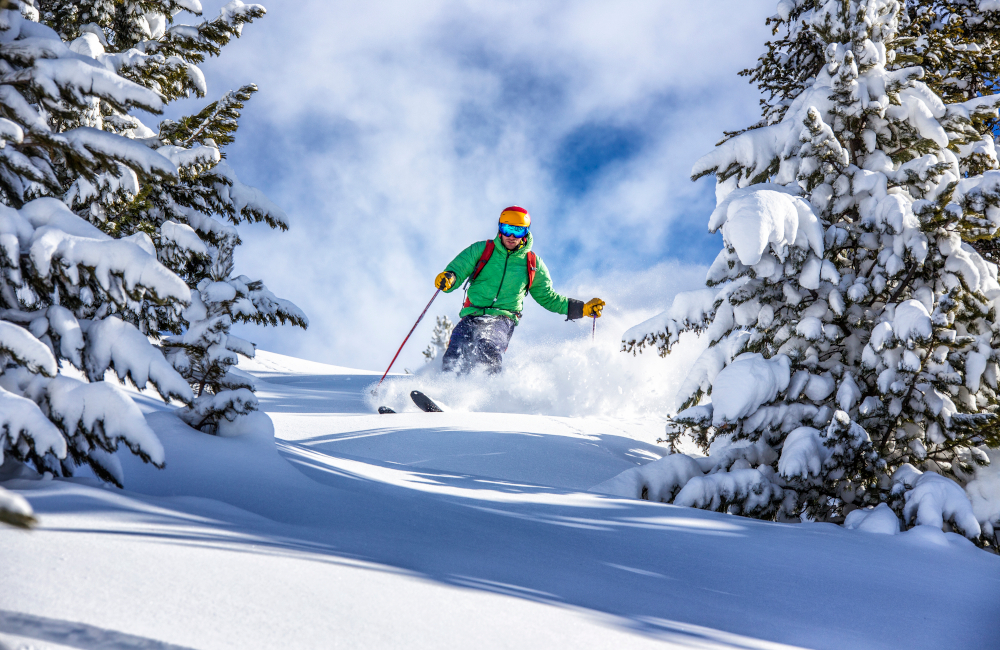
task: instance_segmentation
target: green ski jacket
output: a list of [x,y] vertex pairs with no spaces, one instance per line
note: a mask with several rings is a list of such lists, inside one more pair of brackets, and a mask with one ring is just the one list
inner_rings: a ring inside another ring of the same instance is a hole
[[[460,313],[461,318],[472,315],[501,315],[518,322],[527,290],[528,278],[526,257],[531,248],[533,240],[530,232],[524,243],[513,251],[507,251],[498,235],[494,240],[495,250],[476,280],[469,286],[467,296],[472,306],[464,307]],[[571,319],[582,317],[583,302],[562,296],[554,291],[549,273],[541,258],[537,256],[537,267],[530,294],[543,308],[555,313],[566,315]],[[446,266],[445,270],[456,274],[456,281],[449,291],[455,291],[473,272],[486,246],[487,241],[479,241],[464,250]]]

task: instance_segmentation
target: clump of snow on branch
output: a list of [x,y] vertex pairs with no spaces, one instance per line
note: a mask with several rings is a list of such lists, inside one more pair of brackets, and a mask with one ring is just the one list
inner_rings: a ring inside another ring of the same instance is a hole
[[36,522],[32,508],[25,498],[19,495],[0,487],[0,523],[2,523],[23,528],[28,528],[34,525]]
[[675,454],[628,470],[590,489],[591,492],[638,499],[640,498],[660,502],[671,502],[683,486],[696,476],[703,476],[704,472],[697,460],[682,454]]
[[886,504],[882,503],[874,507],[855,510],[847,514],[844,524],[845,528],[871,533],[892,535],[900,533],[900,522],[895,512]]
[[[666,495],[672,503],[774,519],[842,521],[847,514],[858,529],[887,527],[886,504],[904,526],[925,525],[957,530],[981,544],[994,544],[1000,508],[989,505],[994,493],[978,476],[990,462],[984,448],[1000,446],[996,426],[1000,418],[1000,290],[992,243],[1000,234],[1000,173],[989,125],[998,118],[999,95],[942,99],[934,88],[953,87],[936,75],[933,87],[923,81],[925,69],[896,62],[896,47],[913,48],[911,40],[897,40],[906,7],[896,0],[852,0],[841,3],[782,3],[774,19],[787,37],[771,47],[755,79],[771,92],[763,123],[728,137],[694,164],[692,178],[715,174],[717,205],[708,221],[709,232],[722,231],[724,247],[706,274],[707,289],[677,296],[671,309],[625,332],[622,349],[635,354],[654,346],[663,357],[691,332],[709,343],[680,385],[666,439],[676,453],[682,440],[692,440],[708,456],[697,460],[702,473],[621,476],[624,494]],[[663,460],[664,467],[695,467],[687,462]]]

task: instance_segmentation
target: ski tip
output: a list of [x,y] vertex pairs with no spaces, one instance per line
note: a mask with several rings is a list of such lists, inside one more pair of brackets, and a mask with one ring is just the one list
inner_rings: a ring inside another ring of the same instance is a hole
[[381,414],[395,414],[396,412],[390,408],[386,406],[380,406],[378,409],[378,413]]
[[410,393],[411,400],[424,412],[443,412],[442,409],[429,398],[420,391],[415,390]]

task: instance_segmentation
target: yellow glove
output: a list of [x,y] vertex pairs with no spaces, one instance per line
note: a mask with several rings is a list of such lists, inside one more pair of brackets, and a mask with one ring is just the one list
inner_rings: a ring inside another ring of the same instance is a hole
[[583,317],[600,317],[602,308],[607,304],[602,300],[598,298],[594,298],[585,304],[583,308]]
[[446,271],[439,274],[438,275],[435,280],[435,286],[441,290],[448,291],[454,284],[456,277],[454,273]]

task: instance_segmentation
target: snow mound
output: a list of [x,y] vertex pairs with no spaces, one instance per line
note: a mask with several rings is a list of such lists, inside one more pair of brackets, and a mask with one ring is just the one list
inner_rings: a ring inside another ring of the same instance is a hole
[[0,464],[4,459],[3,449],[6,445],[17,446],[23,434],[30,434],[36,453],[41,456],[49,452],[61,459],[66,457],[67,451],[66,442],[61,433],[43,413],[35,402],[0,387]]
[[151,346],[148,339],[133,325],[114,316],[110,316],[91,325],[87,333],[90,343],[85,360],[85,367],[92,381],[102,377],[106,369],[111,368],[123,382],[127,377],[138,387],[145,387],[150,381],[161,395],[166,399],[175,398],[185,401],[191,401],[193,396],[190,386],[163,356],[159,349]]
[[786,477],[796,477],[819,476],[826,461],[832,450],[824,445],[821,432],[814,428],[806,426],[801,426],[789,433],[783,445],[779,461],[779,473]]
[[588,491],[602,494],[669,503],[687,482],[693,478],[705,474],[696,460],[684,454],[673,454],[641,466],[629,469],[616,476],[593,487]]
[[908,522],[930,526],[940,530],[947,521],[967,537],[974,538],[981,534],[981,528],[972,508],[972,504],[962,487],[953,480],[932,472],[922,472],[909,464],[905,464],[893,474],[894,492],[905,491],[904,519]]
[[41,372],[48,376],[54,376],[58,370],[58,365],[50,349],[27,330],[12,323],[0,320],[0,352],[10,354],[16,360],[22,363],[32,372]]
[[34,514],[30,505],[26,499],[19,494],[11,492],[0,486],[0,522],[23,527],[28,527],[34,520]]
[[773,500],[780,500],[783,490],[759,470],[750,468],[717,473],[693,478],[680,490],[674,502],[677,505],[720,511],[737,503],[742,503],[742,514],[751,514],[758,510],[766,510]]
[[900,533],[900,522],[896,515],[887,504],[882,503],[873,508],[858,509],[848,513],[843,526],[848,529],[852,529],[870,533],[894,535]]
[[893,334],[901,340],[906,341],[913,339],[920,341],[929,341],[932,335],[932,325],[930,316],[926,307],[919,301],[911,299],[905,301],[896,307],[892,325]]

